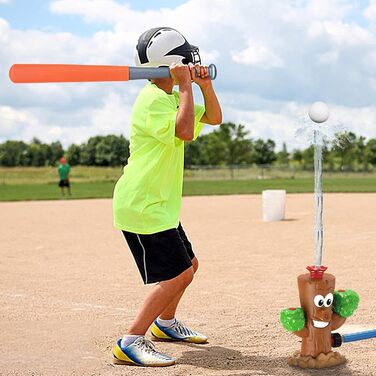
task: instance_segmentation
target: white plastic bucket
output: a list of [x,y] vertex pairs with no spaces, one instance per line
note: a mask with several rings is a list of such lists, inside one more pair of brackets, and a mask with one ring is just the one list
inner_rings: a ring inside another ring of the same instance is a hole
[[285,218],[286,194],[286,190],[266,190],[262,192],[263,212],[263,221],[279,221]]

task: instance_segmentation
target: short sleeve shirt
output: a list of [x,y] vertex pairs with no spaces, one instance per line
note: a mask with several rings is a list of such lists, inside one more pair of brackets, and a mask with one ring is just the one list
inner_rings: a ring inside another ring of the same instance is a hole
[[60,180],[64,180],[68,178],[70,170],[70,166],[67,162],[66,164],[59,164],[58,169],[59,176]]
[[[175,91],[171,94],[166,93],[155,85],[151,83],[144,87],[137,98],[132,111],[130,137],[130,156],[122,174],[115,187],[113,200],[114,224],[116,228],[130,232],[141,234],[150,234],[178,227],[181,205],[184,163],[184,142],[175,136],[176,117],[179,105],[179,94]],[[205,111],[203,106],[195,105],[194,139],[196,139],[203,126],[200,121]]]

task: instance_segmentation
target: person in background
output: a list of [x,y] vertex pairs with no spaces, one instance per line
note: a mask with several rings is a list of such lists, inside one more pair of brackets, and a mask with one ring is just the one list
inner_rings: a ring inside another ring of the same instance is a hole
[[69,164],[63,156],[59,161],[58,169],[59,179],[59,184],[58,184],[61,189],[62,196],[65,196],[65,188],[67,188],[68,194],[71,195],[71,192],[69,178],[70,168],[71,168]]

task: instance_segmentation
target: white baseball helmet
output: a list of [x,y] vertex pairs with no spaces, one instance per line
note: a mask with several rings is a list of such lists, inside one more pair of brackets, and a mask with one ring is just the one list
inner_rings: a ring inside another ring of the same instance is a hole
[[158,27],[146,31],[140,36],[136,47],[135,60],[136,66],[145,67],[153,67],[168,66],[172,63],[181,63],[186,64],[190,63],[197,64],[201,64],[201,61],[198,47],[192,45],[187,41],[183,35],[173,28],[165,27]]

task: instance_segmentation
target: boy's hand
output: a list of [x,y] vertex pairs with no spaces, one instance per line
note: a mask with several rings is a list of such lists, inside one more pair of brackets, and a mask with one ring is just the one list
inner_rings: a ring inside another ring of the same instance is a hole
[[201,87],[202,87],[206,85],[211,85],[211,80],[209,77],[208,67],[206,66],[202,66],[198,65],[198,64],[194,65],[191,63],[188,64],[191,76],[191,80]]
[[170,66],[170,72],[171,76],[174,81],[175,84],[179,85],[187,83],[191,83],[191,76],[189,68],[187,65],[181,64],[172,63]]

